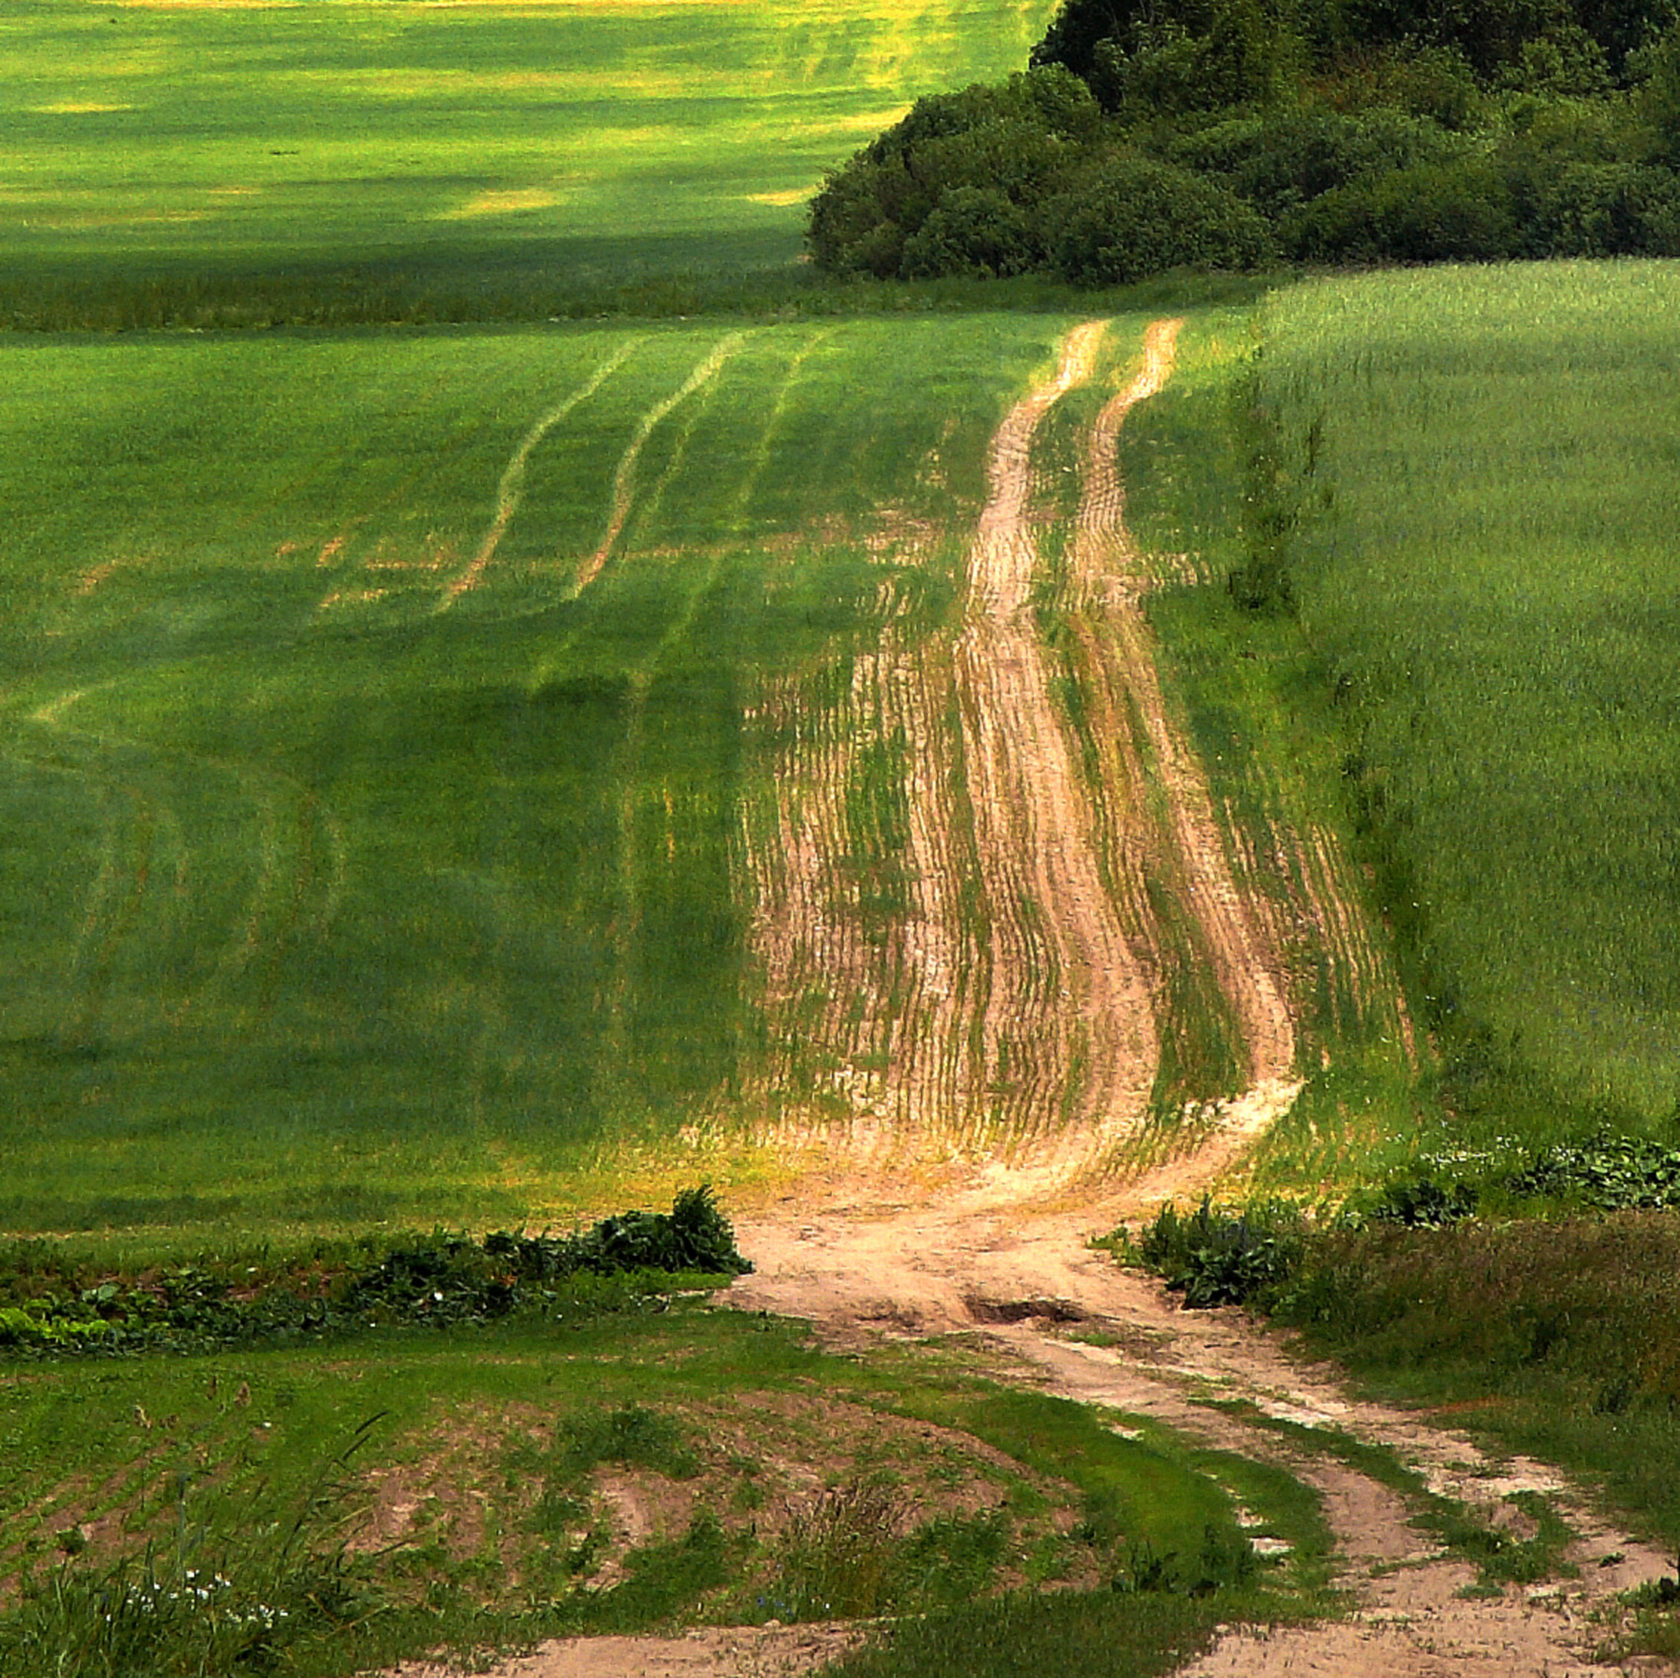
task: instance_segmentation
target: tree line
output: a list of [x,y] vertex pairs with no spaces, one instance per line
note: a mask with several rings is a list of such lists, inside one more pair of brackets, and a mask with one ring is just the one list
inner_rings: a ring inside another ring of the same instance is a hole
[[816,263],[833,272],[892,278],[1050,273],[1080,284],[1126,283],[1177,267],[1248,269],[1279,262],[1334,265],[1634,254],[1680,256],[1680,0],[1066,0],[1021,74],[927,98],[830,176],[813,202],[807,238]]

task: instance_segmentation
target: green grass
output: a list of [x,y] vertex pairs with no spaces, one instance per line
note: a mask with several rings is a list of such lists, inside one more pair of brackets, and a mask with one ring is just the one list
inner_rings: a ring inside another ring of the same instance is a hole
[[747,297],[787,285],[803,232],[803,203],[823,177],[922,94],[1019,69],[1053,8],[1049,0],[923,0],[813,6],[775,0],[730,5],[584,0],[446,8],[349,0],[239,7],[25,0],[0,19],[0,176],[4,177],[0,320],[19,325],[250,324],[276,319],[531,317],[616,298],[654,305],[708,286]]
[[1383,905],[1401,925],[1431,1022],[1445,1034],[1455,1143],[1509,1133],[1542,1142],[1594,1107],[1626,1124],[1648,1124],[1670,1113],[1680,1084],[1680,967],[1669,932],[1677,899],[1673,814],[1680,763],[1671,718],[1679,702],[1672,480],[1680,417],[1674,391],[1679,273],[1671,263],[1617,263],[1453,270],[1319,282],[1276,296],[1265,310],[1261,386],[1297,485],[1307,471],[1307,435],[1318,426],[1317,456],[1290,562],[1303,630],[1340,695],[1351,749],[1347,772],[1371,831]]
[[[1241,1549],[1232,1490],[1267,1530],[1298,1542],[1301,1557],[1198,1602],[1263,1620],[1319,1611],[1324,1529],[1315,1494],[1286,1475],[1188,1448],[1159,1427],[1125,1438],[1088,1407],[998,1388],[960,1353],[906,1348],[846,1359],[817,1351],[800,1323],[681,1305],[660,1313],[381,1332],[355,1344],[231,1354],[31,1365],[9,1376],[3,1433],[10,1474],[0,1508],[0,1673],[41,1671],[19,1655],[21,1633],[74,1641],[79,1581],[107,1579],[117,1558],[151,1552],[154,1572],[173,1581],[190,1565],[283,1594],[299,1567],[273,1572],[289,1519],[314,1500],[295,1556],[332,1557],[349,1540],[346,1623],[312,1632],[293,1654],[297,1671],[335,1675],[439,1646],[497,1646],[560,1632],[924,1611],[990,1598],[1013,1580],[1100,1589],[1104,1625],[1213,1624],[1107,1588],[1139,1551],[1178,1558],[1190,1579],[1213,1531],[1222,1567]],[[606,1517],[613,1486],[628,1484],[662,1511],[652,1532],[628,1542]],[[69,1597],[17,1604],[18,1573],[69,1582]],[[174,1671],[159,1652],[147,1672]]]
[[1237,1605],[1219,1597],[1141,1596],[1092,1593],[1018,1598],[972,1606],[896,1626],[885,1646],[850,1657],[825,1670],[833,1678],[1033,1678],[1048,1671],[1070,1678],[1104,1678],[1121,1671],[1129,1678],[1151,1678],[1179,1669],[1212,1644],[1218,1627]]
[[[977,317],[781,328],[553,329],[11,343],[0,415],[7,610],[0,631],[0,806],[13,841],[0,868],[0,1057],[9,1177],[0,1215],[13,1228],[240,1219],[520,1218],[577,1201],[567,1182],[600,1136],[661,1135],[739,1095],[755,1049],[747,933],[737,862],[740,812],[775,745],[747,715],[770,680],[845,662],[876,635],[885,584],[925,623],[945,612],[990,430],[1062,329],[1054,317]],[[902,564],[869,546],[895,513],[954,533],[936,552]],[[577,583],[612,528],[615,480],[627,509],[599,575]],[[666,407],[721,350],[715,377]]]

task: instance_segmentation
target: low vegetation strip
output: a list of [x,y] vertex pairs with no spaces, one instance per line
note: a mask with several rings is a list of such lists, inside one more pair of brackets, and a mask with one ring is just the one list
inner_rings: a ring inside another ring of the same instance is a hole
[[343,1251],[324,1244],[287,1263],[248,1265],[223,1259],[153,1266],[137,1274],[112,1271],[45,1242],[17,1243],[0,1259],[0,1357],[53,1357],[166,1350],[184,1352],[346,1336],[383,1327],[483,1322],[521,1312],[560,1317],[635,1307],[683,1288],[703,1288],[750,1271],[709,1188],[680,1192],[669,1214],[625,1213],[566,1237],[497,1232],[478,1239],[460,1233],[368,1239]]
[[[1196,1308],[1244,1303],[1303,1333],[1309,1346],[1336,1357],[1373,1391],[1446,1417],[1503,1447],[1558,1464],[1605,1491],[1618,1508],[1671,1547],[1680,1544],[1680,1507],[1673,1490],[1680,1449],[1672,1418],[1680,1393],[1680,1346],[1674,1343],[1677,1226],[1673,1212],[1579,1210],[1581,1204],[1662,1205],[1675,1160],[1652,1150],[1634,1170],[1625,1148],[1610,1144],[1596,1150],[1548,1151],[1526,1168],[1483,1175],[1483,1186],[1425,1175],[1395,1181],[1316,1221],[1275,1202],[1185,1215],[1168,1205],[1142,1233],[1133,1251]],[[1505,1216],[1476,1215],[1479,1201],[1498,1197]],[[1618,1160],[1615,1195],[1605,1195],[1607,1157]]]

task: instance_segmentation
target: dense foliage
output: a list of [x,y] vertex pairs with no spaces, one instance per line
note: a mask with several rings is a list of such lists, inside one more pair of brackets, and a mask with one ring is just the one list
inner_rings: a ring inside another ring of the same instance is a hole
[[16,1243],[0,1264],[0,1357],[205,1350],[224,1346],[293,1341],[392,1325],[432,1326],[490,1320],[529,1306],[582,1318],[670,1290],[674,1277],[732,1277],[751,1270],[708,1186],[679,1192],[670,1214],[634,1211],[604,1219],[589,1229],[562,1236],[493,1233],[482,1240],[450,1232],[404,1236],[275,1268],[217,1261],[159,1267],[136,1275],[87,1270],[43,1242]]
[[[1590,1475],[1672,1542],[1680,1542],[1680,1226],[1671,1210],[1613,1209],[1667,1206],[1680,1164],[1680,1151],[1605,1136],[1485,1170],[1481,1192],[1431,1162],[1413,1177],[1389,1184],[1375,1200],[1316,1223],[1273,1205],[1184,1216],[1167,1207],[1132,1250],[1195,1305],[1242,1303],[1302,1332],[1313,1351],[1333,1355],[1381,1392],[1415,1403],[1446,1405],[1503,1445]],[[1544,1192],[1551,1204],[1504,1207],[1546,1214],[1498,1218],[1471,1211],[1477,1201]]]
[[925,99],[830,178],[813,204],[808,238],[816,262],[834,272],[905,278],[1053,271],[1078,284],[1118,283],[1178,267],[1248,269],[1273,260],[1331,264],[1680,253],[1680,7],[1668,0],[1506,0],[1489,7],[1446,0],[1067,0],[1024,74]]

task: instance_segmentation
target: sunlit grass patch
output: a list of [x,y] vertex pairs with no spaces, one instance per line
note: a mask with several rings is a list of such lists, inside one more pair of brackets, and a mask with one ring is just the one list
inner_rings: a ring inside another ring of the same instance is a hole
[[[0,81],[27,90],[0,139],[0,175],[32,190],[31,211],[0,238],[0,272],[12,325],[101,324],[114,301],[148,318],[178,319],[201,288],[262,277],[315,309],[344,309],[346,289],[377,319],[383,294],[364,269],[370,260],[395,260],[407,286],[449,317],[517,292],[524,319],[555,312],[546,297],[599,288],[604,257],[616,286],[642,279],[648,246],[662,275],[787,272],[799,249],[805,193],[784,197],[789,178],[813,181],[928,90],[995,76],[1019,65],[1051,9],[1050,0],[984,0],[980,8],[934,0],[907,14],[881,0],[825,15],[779,0],[740,5],[405,6],[400,12],[355,0],[296,7],[151,4],[80,13],[42,0],[25,0],[0,22]],[[201,192],[237,171],[262,185],[262,194],[217,200],[213,225],[200,225]],[[486,226],[504,242],[486,251]]]
[[[884,581],[932,622],[950,601],[956,542],[913,554],[872,550],[880,509],[959,536],[979,503],[985,442],[1060,322],[1026,315],[781,327],[442,333],[269,339],[86,341],[7,349],[9,669],[0,793],[15,840],[0,876],[10,958],[0,992],[10,1181],[0,1214],[15,1227],[319,1219],[328,1225],[394,1213],[499,1223],[568,1211],[637,1165],[623,1150],[740,1112],[758,1052],[738,852],[742,803],[770,771],[746,718],[774,673],[838,669],[876,634]],[[714,1128],[716,1157],[727,1162],[744,1133]]]

